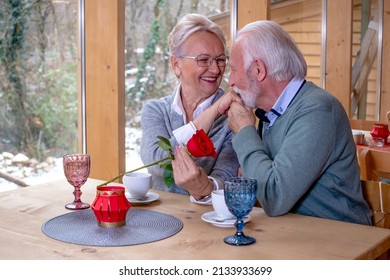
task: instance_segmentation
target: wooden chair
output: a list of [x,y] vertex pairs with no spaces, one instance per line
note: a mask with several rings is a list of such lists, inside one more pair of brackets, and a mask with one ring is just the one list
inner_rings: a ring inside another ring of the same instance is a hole
[[361,184],[363,193],[365,199],[369,205],[371,211],[372,223],[375,226],[390,229],[390,184],[381,182],[361,180]]
[[357,152],[358,156],[358,162],[360,169],[361,180],[385,181],[388,184],[390,181],[390,152],[387,152],[378,150],[374,150],[366,148],[359,148]]
[[[370,208],[371,213],[371,217],[373,226],[390,229],[390,184],[375,181],[371,181],[361,180],[361,185],[364,197],[368,204]],[[386,251],[377,259],[381,259],[390,260],[390,250]]]

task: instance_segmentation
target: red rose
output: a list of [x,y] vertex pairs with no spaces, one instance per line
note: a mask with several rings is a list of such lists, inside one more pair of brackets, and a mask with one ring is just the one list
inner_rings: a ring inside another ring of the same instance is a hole
[[[158,140],[156,144],[165,151],[169,152],[169,156],[151,163],[132,170],[121,174],[115,177],[110,180],[98,185],[98,187],[106,185],[112,182],[126,174],[130,173],[159,164],[164,170],[164,181],[168,188],[172,187],[175,184],[171,162],[172,158],[174,160],[173,149],[170,142],[167,138],[161,136],[157,136]],[[195,157],[205,157],[209,156],[216,157],[217,155],[215,148],[212,141],[203,130],[197,130],[196,132],[188,142],[187,145],[187,149],[190,154]]]
[[212,141],[204,131],[202,128],[201,130],[197,130],[196,132],[187,143],[187,148],[190,154],[195,157],[205,157],[209,156],[216,157],[217,155],[215,148]]

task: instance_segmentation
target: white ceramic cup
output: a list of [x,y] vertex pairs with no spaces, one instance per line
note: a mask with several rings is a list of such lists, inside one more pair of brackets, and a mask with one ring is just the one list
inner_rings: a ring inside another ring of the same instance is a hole
[[211,195],[212,199],[212,204],[213,208],[216,213],[217,219],[225,220],[226,219],[232,219],[236,217],[229,211],[225,201],[224,195],[224,191],[225,190],[221,189],[219,190],[214,190]]
[[145,199],[146,195],[151,187],[151,174],[149,173],[133,172],[135,173],[129,173],[124,175],[122,179],[123,183],[130,194],[132,198],[140,200]]

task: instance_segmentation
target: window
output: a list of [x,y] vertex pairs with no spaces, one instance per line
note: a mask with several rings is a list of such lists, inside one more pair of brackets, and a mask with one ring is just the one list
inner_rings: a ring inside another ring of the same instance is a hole
[[29,184],[33,184],[37,175],[51,171],[56,165],[55,159],[66,153],[77,151],[77,41],[78,0],[56,1],[15,1],[5,0],[0,2],[0,104],[0,114],[1,118],[0,127],[0,189],[4,191],[8,187],[12,188],[17,186],[6,179],[20,179],[19,183],[25,182]]
[[[184,15],[188,13],[199,13],[207,16],[212,20],[221,25],[227,37],[230,37],[230,0],[186,1],[138,1],[126,0],[126,25],[125,30],[126,34],[125,67],[126,115],[126,171],[143,165],[139,157],[139,146],[141,137],[140,122],[140,114],[143,103],[148,100],[157,98],[171,94],[177,81],[171,70],[168,58],[167,39],[169,33],[177,21]],[[222,86],[226,86],[226,81]]]

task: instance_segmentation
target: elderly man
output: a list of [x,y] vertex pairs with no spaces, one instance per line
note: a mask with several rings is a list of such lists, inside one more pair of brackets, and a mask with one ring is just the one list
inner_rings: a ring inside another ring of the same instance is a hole
[[[229,126],[235,135],[232,140],[234,150],[237,154],[244,176],[256,178],[258,185],[258,199],[267,214],[271,216],[283,215],[289,212],[362,224],[371,224],[369,209],[362,195],[355,147],[348,118],[342,106],[334,96],[305,79],[307,67],[303,56],[290,36],[276,23],[269,21],[258,21],[249,24],[239,31],[230,53],[230,72],[229,83],[232,88],[213,109],[221,114],[227,114]],[[257,116],[261,119],[259,123],[264,125],[256,131],[254,111],[255,107]],[[211,115],[216,116],[215,111]]]

